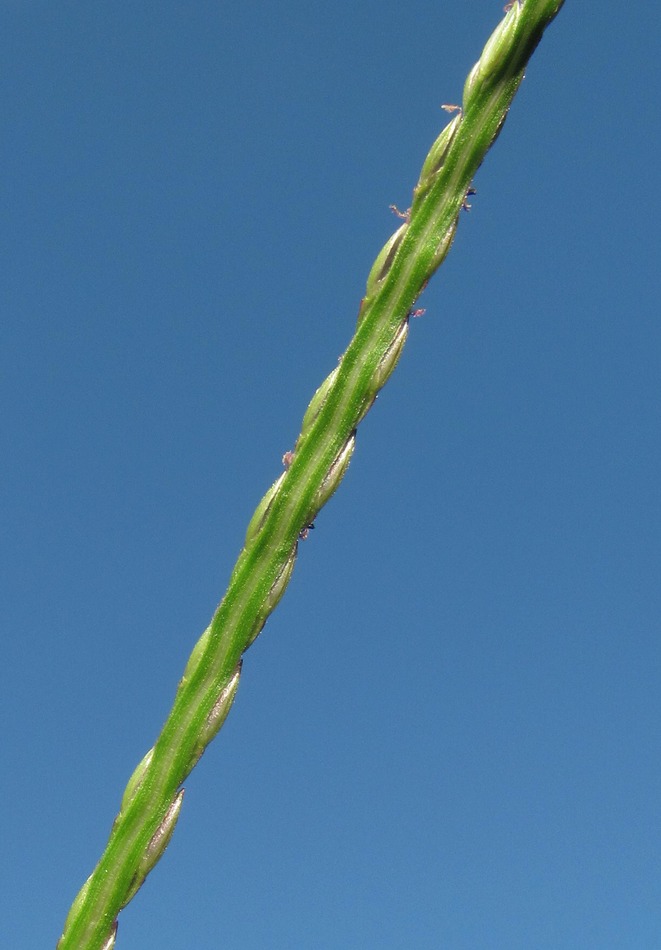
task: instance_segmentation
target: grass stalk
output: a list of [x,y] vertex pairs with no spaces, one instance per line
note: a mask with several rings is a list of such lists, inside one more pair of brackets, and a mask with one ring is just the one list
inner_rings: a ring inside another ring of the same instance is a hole
[[133,897],[163,853],[174,830],[183,800],[183,782],[224,722],[237,692],[243,654],[254,640],[285,591],[295,563],[299,541],[338,486],[348,466],[355,445],[356,429],[395,367],[404,346],[416,300],[449,251],[473,177],[501,129],[529,59],[565,0],[516,0],[506,6],[504,15],[465,82],[462,105],[449,107],[454,114],[425,159],[409,213],[378,256],[368,276],[366,292],[360,304],[356,331],[335,369],[317,390],[304,416],[298,441],[285,460],[285,471],[262,499],[247,529],[245,543],[230,578],[228,589],[209,625],[194,648],[178,686],[173,706],[154,746],[141,761],[129,781],[104,852],[74,902],[65,923],[57,950],[113,950],[119,913]]

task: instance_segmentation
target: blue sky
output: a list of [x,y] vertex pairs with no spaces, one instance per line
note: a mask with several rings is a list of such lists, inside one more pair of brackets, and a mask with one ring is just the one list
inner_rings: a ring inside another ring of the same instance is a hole
[[[538,50],[502,135],[476,178],[477,193],[447,261],[426,291],[400,366],[362,426],[349,474],[301,550],[290,590],[247,657],[238,697],[226,726],[188,781],[182,816],[167,855],[121,918],[117,950],[335,948],[538,950],[661,947],[661,463],[660,433],[658,5],[568,2]],[[370,263],[397,223],[387,206],[407,207],[425,153],[447,118],[439,104],[460,100],[464,79],[503,10],[500,2],[283,4],[5,2],[0,43],[4,93],[1,180],[2,615],[3,816],[2,945],[17,950],[54,945],[70,902],[101,853],[127,777],[159,732],[187,656],[219,600],[254,506],[279,472],[310,396],[349,341]]]

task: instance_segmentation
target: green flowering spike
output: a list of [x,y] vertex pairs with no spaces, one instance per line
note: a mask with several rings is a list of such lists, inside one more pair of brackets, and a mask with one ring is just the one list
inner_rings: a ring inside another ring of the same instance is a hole
[[306,412],[294,452],[285,454],[288,468],[268,490],[252,518],[226,593],[201,639],[194,648],[176,692],[173,707],[154,746],[132,774],[103,856],[72,904],[58,946],[59,950],[110,950],[115,938],[117,913],[132,898],[165,849],[175,827],[182,801],[182,782],[222,724],[233,701],[240,674],[241,657],[263,627],[287,587],[294,568],[299,541],[343,477],[352,454],[357,427],[397,364],[407,337],[409,315],[424,287],[449,250],[469,187],[488,150],[501,129],[527,63],[548,25],[561,8],[564,0],[527,0],[512,4],[465,83],[463,109],[441,133],[424,161],[408,219],[385,244],[369,273],[366,294],[360,304],[356,330],[339,363],[315,393]]

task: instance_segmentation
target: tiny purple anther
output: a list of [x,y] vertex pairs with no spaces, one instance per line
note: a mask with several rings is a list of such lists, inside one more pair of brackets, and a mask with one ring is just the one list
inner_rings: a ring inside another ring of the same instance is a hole
[[402,212],[396,205],[392,204],[388,207],[397,217],[408,222],[410,218],[410,207],[406,212]]

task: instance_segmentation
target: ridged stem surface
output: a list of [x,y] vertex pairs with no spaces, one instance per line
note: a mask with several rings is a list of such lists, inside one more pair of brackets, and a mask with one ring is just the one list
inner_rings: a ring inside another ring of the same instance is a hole
[[183,798],[182,784],[223,722],[233,701],[239,681],[242,655],[258,634],[288,585],[299,544],[318,512],[338,486],[352,455],[357,427],[394,368],[405,343],[410,315],[420,294],[448,252],[475,173],[502,126],[529,59],[547,27],[565,0],[527,0],[507,5],[505,14],[465,82],[463,102],[426,157],[408,216],[378,256],[368,278],[365,297],[361,300],[356,331],[339,363],[313,396],[294,450],[286,459],[286,469],[261,502],[249,525],[244,546],[231,575],[228,590],[192,654],[177,689],[173,707],[154,746],[138,766],[128,784],[104,853],[71,907],[57,950],[110,950],[115,944],[118,912],[129,902],[165,849],[176,824]]

